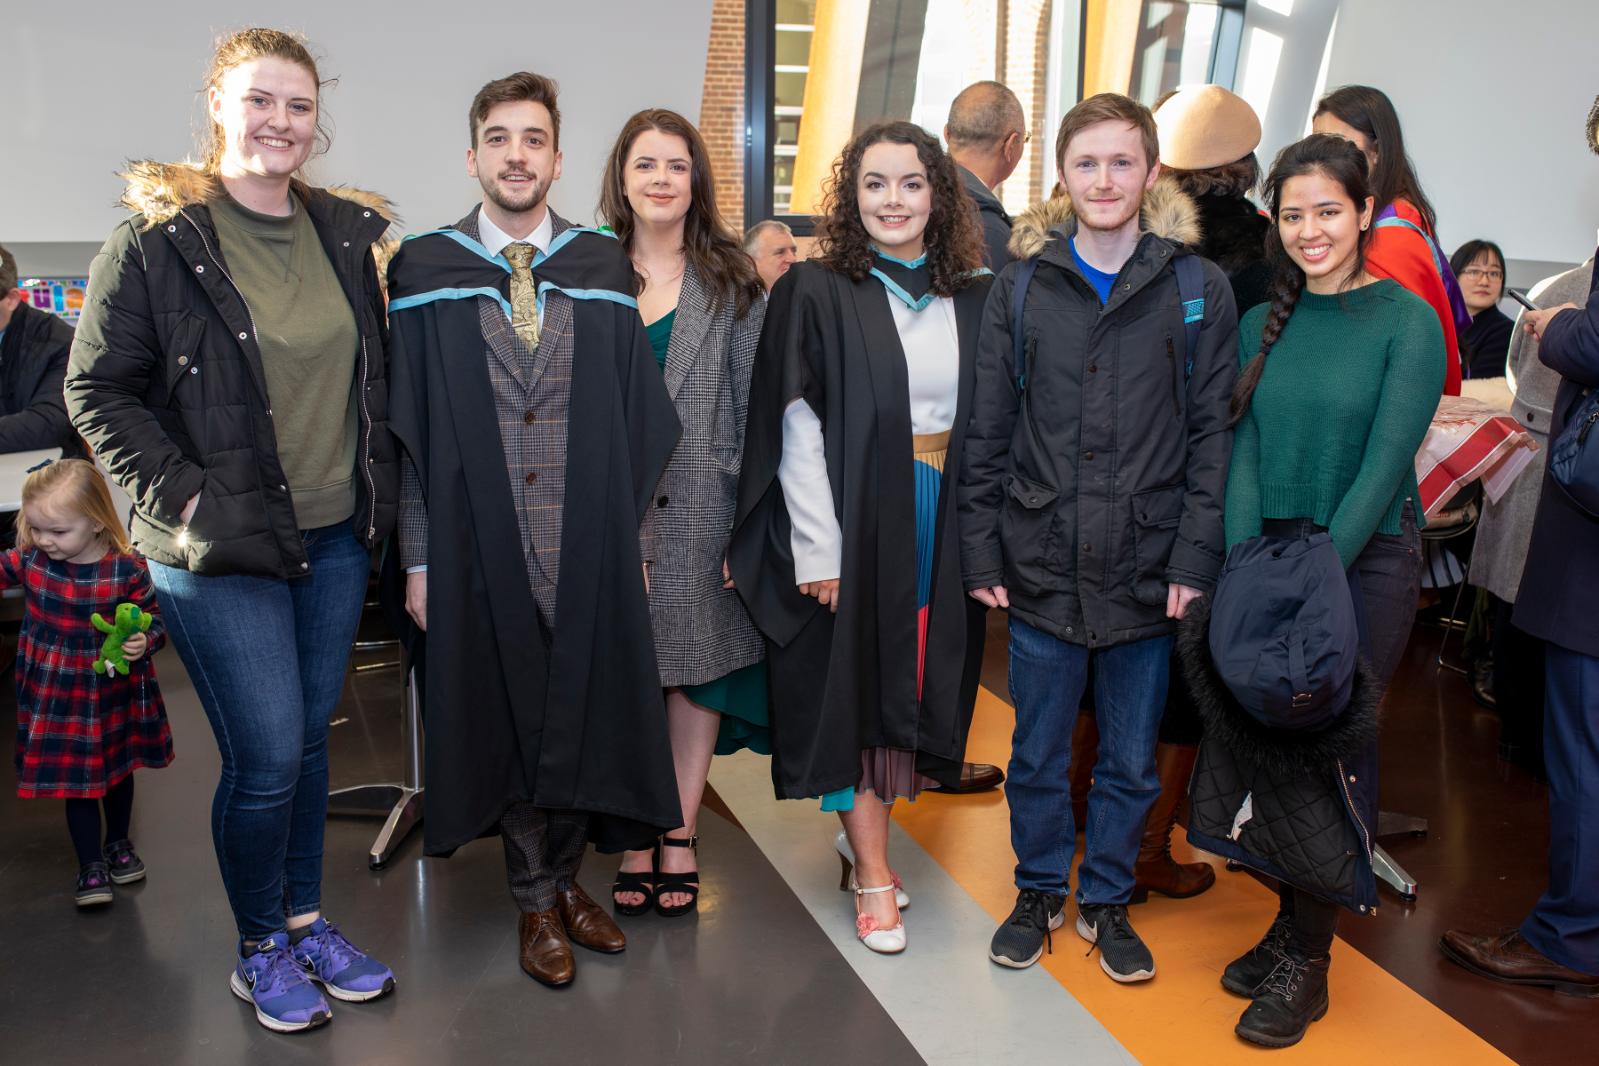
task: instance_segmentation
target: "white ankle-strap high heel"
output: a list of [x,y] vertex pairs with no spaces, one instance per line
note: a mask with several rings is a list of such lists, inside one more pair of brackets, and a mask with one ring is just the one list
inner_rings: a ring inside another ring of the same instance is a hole
[[[854,857],[846,832],[840,828],[835,838],[835,847],[840,856],[842,868],[840,886],[840,891],[856,891],[859,886],[853,871]],[[891,871],[894,887],[896,891],[896,903],[901,912],[909,907],[910,899],[898,874]]]
[[882,954],[896,954],[905,950],[907,942],[905,925],[903,916],[894,928],[884,929],[879,926],[876,918],[860,912],[860,897],[867,894],[885,893],[894,890],[894,885],[854,889],[857,900],[857,936],[870,950]]

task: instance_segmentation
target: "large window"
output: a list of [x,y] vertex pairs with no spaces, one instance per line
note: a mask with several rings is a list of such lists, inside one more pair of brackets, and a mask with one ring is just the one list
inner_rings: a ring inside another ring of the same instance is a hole
[[1015,91],[1028,118],[1031,139],[1016,172],[998,192],[1014,213],[1046,196],[1055,179],[1050,152],[1059,117],[1081,96],[1100,91],[1122,91],[1147,103],[1180,84],[1209,81],[1230,85],[1242,26],[1243,0],[752,0],[747,5],[744,221],[778,216],[806,234],[836,156],[853,133],[885,118],[908,118],[935,133],[941,132],[950,102],[962,87],[985,78],[1002,81]]

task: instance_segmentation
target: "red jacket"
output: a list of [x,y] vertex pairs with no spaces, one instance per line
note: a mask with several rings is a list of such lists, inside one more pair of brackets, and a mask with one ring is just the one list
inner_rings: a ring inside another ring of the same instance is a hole
[[[1403,226],[1387,226],[1374,229],[1366,253],[1365,270],[1375,277],[1392,279],[1424,300],[1434,309],[1444,333],[1446,373],[1444,395],[1460,395],[1462,375],[1455,324],[1449,298],[1428,243],[1415,231]],[[1397,199],[1393,205],[1397,216],[1431,233],[1417,209],[1407,201]]]

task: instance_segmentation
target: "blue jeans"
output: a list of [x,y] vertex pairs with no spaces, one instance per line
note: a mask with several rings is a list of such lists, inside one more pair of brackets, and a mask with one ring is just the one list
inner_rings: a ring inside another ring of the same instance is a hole
[[1071,739],[1092,656],[1095,699],[1100,746],[1088,800],[1084,858],[1079,871],[1078,902],[1093,904],[1127,903],[1135,886],[1134,865],[1148,812],[1160,790],[1154,754],[1168,686],[1172,637],[1163,636],[1097,650],[1059,640],[1012,617],[1009,624],[1009,687],[1016,717],[1006,788],[1018,887],[1066,895],[1075,842],[1070,780]]
[[203,576],[150,561],[149,568],[166,625],[205,710],[221,753],[221,775],[211,810],[212,835],[224,885],[241,937],[256,941],[284,927],[286,918],[319,910],[328,781],[327,738],[330,715],[339,698],[368,580],[370,557],[347,523],[301,532],[311,564],[307,576],[290,580],[235,575]]

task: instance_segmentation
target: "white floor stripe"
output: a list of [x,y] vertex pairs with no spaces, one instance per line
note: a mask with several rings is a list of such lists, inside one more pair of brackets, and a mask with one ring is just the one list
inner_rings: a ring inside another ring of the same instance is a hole
[[[1127,1064],[1137,1060],[1053,978],[1038,966],[1022,972],[1002,969],[988,961],[987,950],[995,925],[986,912],[909,836],[891,822],[890,855],[913,901],[905,916],[909,944],[903,956],[876,956],[854,938],[853,897],[838,891],[839,863],[831,843],[839,825],[835,817],[821,814],[814,801],[775,801],[767,759],[746,752],[714,760],[710,780],[716,791],[923,1058],[934,1066],[964,1066],[1001,1061]],[[1078,950],[1079,939],[1065,926],[1056,936],[1056,950]]]

